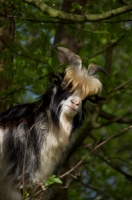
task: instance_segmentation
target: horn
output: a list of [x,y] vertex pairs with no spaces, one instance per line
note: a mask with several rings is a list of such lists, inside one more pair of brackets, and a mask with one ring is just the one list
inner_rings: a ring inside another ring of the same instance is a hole
[[87,70],[89,76],[91,76],[95,74],[97,72],[101,72],[107,75],[109,75],[106,70],[102,68],[102,67],[95,64],[89,64],[88,68],[88,72]]
[[65,54],[65,55],[67,58],[69,62],[69,64],[79,68],[80,70],[82,67],[82,61],[80,57],[68,49],[64,47],[62,47],[56,46],[55,48],[64,54]]

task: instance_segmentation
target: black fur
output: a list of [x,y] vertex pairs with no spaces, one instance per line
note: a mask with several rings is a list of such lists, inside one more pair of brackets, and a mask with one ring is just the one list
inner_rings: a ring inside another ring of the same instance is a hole
[[[27,189],[33,187],[33,183],[34,175],[40,167],[40,153],[46,139],[51,121],[54,125],[59,131],[59,119],[62,108],[63,100],[65,100],[71,95],[70,88],[64,88],[59,80],[58,85],[53,84],[47,92],[43,95],[42,95],[41,99],[34,103],[29,103],[15,106],[0,114],[0,127],[4,130],[3,145],[2,143],[3,149],[3,169],[6,169],[4,173],[3,178],[5,180],[4,184],[7,184],[17,189],[23,187],[23,182],[24,180],[24,185]],[[84,117],[84,106],[85,100],[82,103],[82,108],[81,112],[77,113],[73,118],[71,132],[69,138],[71,138],[73,133],[80,127],[83,121]],[[60,163],[60,157],[54,167],[53,173],[57,174],[59,169]],[[62,153],[66,152],[62,148]],[[42,129],[41,128],[42,126],[46,126]]]
[[[86,68],[82,68],[82,62],[79,56],[64,47],[57,47],[57,49],[64,53],[67,57],[69,61],[69,67],[57,77],[56,75],[51,86],[44,95],[42,95],[41,99],[34,103],[29,103],[15,106],[0,114],[0,158],[2,173],[4,194],[2,200],[21,200],[22,198],[21,191],[23,188],[29,191],[34,192],[39,183],[47,180],[47,178],[53,174],[58,174],[59,167],[62,159],[67,150],[72,144],[75,131],[81,126],[83,121],[85,112],[84,105],[86,100],[88,99],[93,102],[105,100],[96,94],[102,89],[102,85],[98,78],[93,76],[96,71],[104,71],[100,66],[92,64],[89,65],[88,70]],[[48,200],[51,193],[49,188],[44,194],[41,200]]]

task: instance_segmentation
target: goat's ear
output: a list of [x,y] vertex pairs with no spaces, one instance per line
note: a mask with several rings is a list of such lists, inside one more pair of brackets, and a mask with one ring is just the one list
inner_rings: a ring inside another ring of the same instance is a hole
[[92,96],[88,98],[89,101],[95,104],[102,104],[106,102],[106,98],[102,97],[101,97],[96,94],[97,95]]

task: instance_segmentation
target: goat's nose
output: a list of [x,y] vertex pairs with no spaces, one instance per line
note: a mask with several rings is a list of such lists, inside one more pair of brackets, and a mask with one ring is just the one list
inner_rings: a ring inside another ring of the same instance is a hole
[[80,102],[78,101],[80,100],[74,99],[71,100],[72,104],[73,104],[77,106],[78,106]]

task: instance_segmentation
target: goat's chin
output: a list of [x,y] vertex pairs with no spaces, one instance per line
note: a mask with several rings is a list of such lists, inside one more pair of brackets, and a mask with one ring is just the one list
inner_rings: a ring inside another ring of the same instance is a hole
[[77,114],[78,110],[73,108],[73,107],[68,105],[64,105],[62,110],[63,114],[67,116],[68,117],[73,117]]

